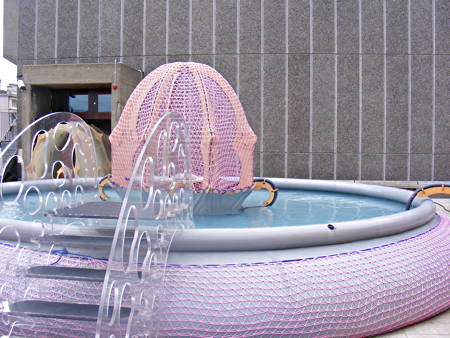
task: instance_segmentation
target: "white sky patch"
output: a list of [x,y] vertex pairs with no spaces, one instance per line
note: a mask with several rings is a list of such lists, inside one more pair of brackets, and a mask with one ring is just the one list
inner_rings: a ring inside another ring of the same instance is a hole
[[10,83],[17,83],[17,69],[16,65],[7,60],[3,56],[3,17],[3,13],[4,1],[0,0],[0,71],[1,89],[6,89],[6,86]]

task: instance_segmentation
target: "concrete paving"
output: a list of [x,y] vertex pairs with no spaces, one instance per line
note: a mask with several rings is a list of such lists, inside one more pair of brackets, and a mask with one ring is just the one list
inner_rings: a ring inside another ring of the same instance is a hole
[[[378,337],[414,338],[424,337],[425,338],[450,338],[450,310],[448,310],[436,316],[424,321],[401,329],[393,332],[377,336]],[[433,201],[441,205],[437,205],[437,212],[450,217],[450,198],[433,198]]]

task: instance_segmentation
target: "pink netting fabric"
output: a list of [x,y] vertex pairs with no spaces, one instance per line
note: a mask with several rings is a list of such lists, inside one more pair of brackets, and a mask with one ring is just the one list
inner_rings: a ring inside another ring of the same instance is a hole
[[178,62],[160,66],[145,77],[130,96],[117,125],[110,137],[112,148],[112,175],[115,182],[122,186],[126,186],[131,173],[132,165],[147,136],[159,119],[167,112],[178,112],[183,116],[189,129],[191,152],[192,173],[202,179],[194,185],[196,191],[212,190],[221,192],[238,191],[250,187],[253,182],[253,153],[256,137],[249,125],[237,95],[229,84],[217,71],[206,65],[190,62]]
[[[378,247],[335,255],[280,262],[219,265],[186,266],[174,265],[167,267],[167,285],[159,299],[156,311],[159,323],[158,334],[164,336],[218,337],[223,336],[244,337],[270,335],[281,335],[333,337],[354,337],[367,336],[393,330],[422,320],[450,308],[450,219],[443,216],[437,226],[419,235],[397,242]],[[0,289],[3,299],[13,299],[14,293],[26,291],[30,300],[39,292],[39,299],[96,304],[99,300],[102,284],[57,280],[37,279],[28,285],[22,285],[21,279],[10,275],[6,266],[14,249],[4,245],[0,245]],[[94,324],[89,322],[34,318],[34,327],[16,324],[12,333],[19,336],[79,337],[92,335]],[[103,269],[107,266],[105,261],[72,257],[62,257],[57,264],[61,265]],[[60,257],[23,249],[17,263],[31,260],[37,264],[50,264]],[[5,334],[9,331],[6,323],[0,322],[0,334]]]

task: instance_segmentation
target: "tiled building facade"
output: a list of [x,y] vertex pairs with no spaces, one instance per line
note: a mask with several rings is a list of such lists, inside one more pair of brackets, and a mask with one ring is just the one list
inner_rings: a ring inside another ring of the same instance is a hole
[[15,8],[14,1],[5,0],[5,13],[16,11],[18,43],[16,49],[5,41],[5,48],[17,64],[21,76],[22,65],[120,62],[147,73],[162,63],[189,60],[209,64],[224,75],[239,95],[250,123],[259,139],[255,154],[255,174],[263,176],[364,180],[450,180],[449,107],[448,99],[450,47],[447,21],[449,5],[447,0],[20,0]]

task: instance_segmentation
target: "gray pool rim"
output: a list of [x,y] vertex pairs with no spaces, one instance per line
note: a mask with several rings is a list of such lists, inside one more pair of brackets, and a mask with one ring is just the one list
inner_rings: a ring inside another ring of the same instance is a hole
[[[398,234],[424,225],[433,221],[436,209],[434,203],[428,199],[416,199],[415,208],[390,215],[358,220],[332,223],[332,228],[328,224],[319,224],[266,228],[248,228],[192,229],[178,230],[175,234],[170,248],[174,251],[221,251],[276,250],[345,243],[350,242]],[[391,200],[406,204],[412,192],[396,188],[348,182],[279,178],[270,178],[280,189],[294,189],[355,194]],[[66,239],[60,237],[61,242],[65,240],[77,247],[89,247],[93,245],[106,248],[110,246],[111,240],[105,237],[105,227],[94,227],[90,229],[90,235],[86,235],[74,227]],[[39,224],[27,221],[5,219],[0,216],[0,226],[8,225],[18,230],[21,234],[21,240],[25,242],[35,233],[40,230]],[[5,194],[12,193],[18,190],[20,186],[17,182],[4,183],[3,190]],[[12,240],[10,231],[3,231],[0,235],[0,240]],[[46,182],[33,181],[26,184],[33,184],[45,188]],[[59,224],[54,224],[55,229],[59,228],[67,230],[67,225]],[[94,234],[98,229],[98,236]]]

